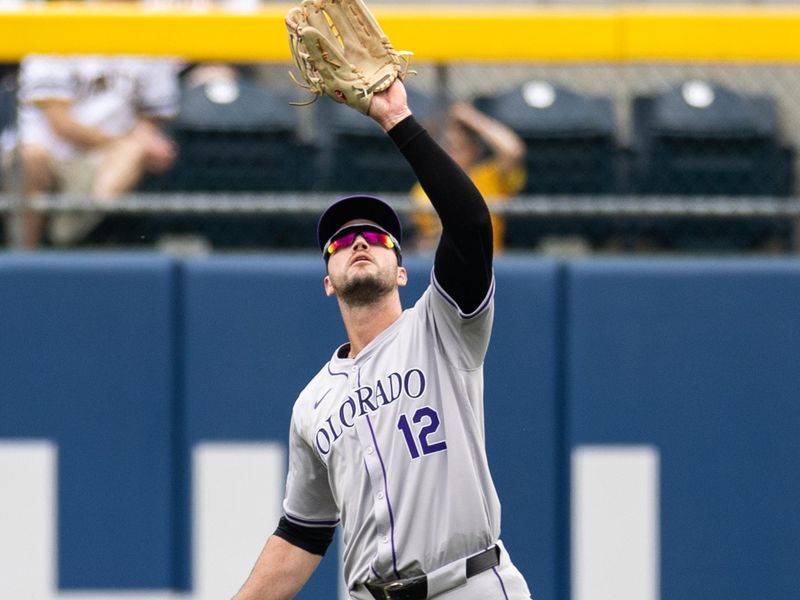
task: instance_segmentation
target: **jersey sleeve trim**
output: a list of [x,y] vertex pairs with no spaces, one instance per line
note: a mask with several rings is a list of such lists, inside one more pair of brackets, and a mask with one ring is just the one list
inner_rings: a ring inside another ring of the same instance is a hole
[[280,519],[279,524],[274,533],[274,535],[283,539],[293,545],[313,554],[324,556],[335,534],[335,527],[330,527],[324,528],[303,526],[290,522],[285,516]]
[[287,520],[296,524],[308,527],[334,527],[339,524],[339,519],[333,520],[307,519],[291,514],[284,510],[284,515]]
[[456,309],[460,317],[464,319],[471,319],[476,317],[486,310],[493,298],[495,289],[495,280],[493,272],[488,291],[482,301],[476,309],[468,313],[463,312],[456,302],[441,285],[437,280],[434,269],[431,273],[431,282],[433,287],[439,294],[442,298]]

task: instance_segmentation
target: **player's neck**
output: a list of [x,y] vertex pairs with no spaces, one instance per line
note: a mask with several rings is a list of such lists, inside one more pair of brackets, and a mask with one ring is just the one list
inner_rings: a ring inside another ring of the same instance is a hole
[[361,350],[382,332],[394,323],[402,315],[402,308],[398,294],[388,294],[379,301],[373,304],[356,306],[352,306],[339,302],[343,321],[350,344],[349,358],[355,358]]

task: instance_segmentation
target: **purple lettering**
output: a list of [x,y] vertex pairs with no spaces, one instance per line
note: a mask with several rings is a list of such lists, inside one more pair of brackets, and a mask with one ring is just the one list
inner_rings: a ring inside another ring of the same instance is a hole
[[[404,383],[406,394],[411,398],[415,399],[421,396],[425,389],[425,377],[422,371],[418,369],[410,369],[405,376]],[[416,374],[416,394],[412,393],[411,388],[412,378],[412,374]]]
[[[315,440],[318,449],[322,455],[327,455],[331,448],[331,441],[329,435],[327,431],[323,429],[318,429]],[[321,434],[324,439],[325,443],[325,448],[320,439]]]
[[[339,410],[339,420],[344,426],[349,428],[354,426],[353,419],[356,414],[356,408],[355,403],[351,397],[348,397],[346,401],[342,404]],[[349,423],[345,416],[345,407],[349,406],[350,408]]]
[[359,405],[360,409],[360,416],[362,416],[366,413],[365,408],[365,404],[371,413],[377,410],[377,406],[370,403],[369,401],[373,394],[373,392],[371,388],[367,386],[362,386],[355,391],[358,398]]
[[389,374],[387,378],[389,382],[390,398],[389,402],[392,402],[398,399],[402,393],[403,389],[402,380],[402,376],[398,373],[394,372]]
[[376,400],[380,397],[381,401],[380,404],[385,406],[391,402],[388,398],[384,389],[382,383],[379,379],[376,384],[375,394]]
[[341,429],[337,432],[333,423],[331,422],[332,416],[329,416],[326,421],[328,423],[329,429],[331,433],[333,436],[333,438],[332,442],[335,442],[340,436],[341,438],[342,431]]

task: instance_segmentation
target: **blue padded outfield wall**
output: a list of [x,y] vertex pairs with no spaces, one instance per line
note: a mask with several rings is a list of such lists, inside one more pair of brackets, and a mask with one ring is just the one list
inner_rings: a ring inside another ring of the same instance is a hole
[[[575,549],[571,547],[571,463],[577,447],[644,447],[656,449],[658,465],[655,599],[704,598],[794,600],[800,596],[800,468],[800,260],[607,260],[561,261],[507,256],[496,262],[497,302],[495,328],[486,364],[486,429],[490,460],[503,507],[503,539],[538,600],[566,600],[575,595]],[[324,296],[322,262],[315,256],[224,256],[189,260],[137,254],[0,255],[0,511],[5,497],[22,497],[15,520],[36,522],[34,503],[25,501],[24,490],[45,490],[53,496],[54,532],[42,536],[43,565],[25,561],[30,573],[0,571],[0,598],[7,598],[26,578],[52,588],[40,597],[57,599],[62,592],[103,590],[103,598],[157,593],[206,600],[202,588],[204,541],[254,522],[235,503],[217,513],[221,526],[198,525],[197,448],[277,448],[283,461],[293,398],[345,338],[335,300]],[[337,598],[339,559],[333,547],[299,599]],[[32,484],[18,467],[38,441],[53,449],[55,481]],[[401,293],[408,306],[429,283],[429,261],[408,259],[412,283]],[[0,513],[0,558],[8,548],[25,548],[29,537]],[[253,525],[256,539],[265,540],[275,523]],[[263,506],[280,500],[280,476],[275,481]],[[256,547],[239,566],[245,575],[258,553]],[[219,578],[242,583],[243,574],[219,572]],[[257,469],[245,475],[256,483],[269,477]]]

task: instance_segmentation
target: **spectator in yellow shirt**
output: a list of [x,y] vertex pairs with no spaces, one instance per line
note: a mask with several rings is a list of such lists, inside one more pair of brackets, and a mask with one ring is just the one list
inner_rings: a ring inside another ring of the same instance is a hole
[[[518,135],[508,127],[466,103],[458,103],[451,106],[443,138],[444,146],[459,165],[470,177],[486,200],[489,207],[506,201],[520,192],[524,186],[526,175],[524,165],[525,145]],[[414,212],[413,219],[416,230],[416,248],[421,251],[434,250],[441,233],[441,225],[435,212],[426,210],[431,204],[417,182],[411,192],[412,201],[422,209]],[[495,254],[499,254],[504,247],[505,219],[493,213],[492,218]],[[484,148],[488,149],[490,156],[485,156]]]

